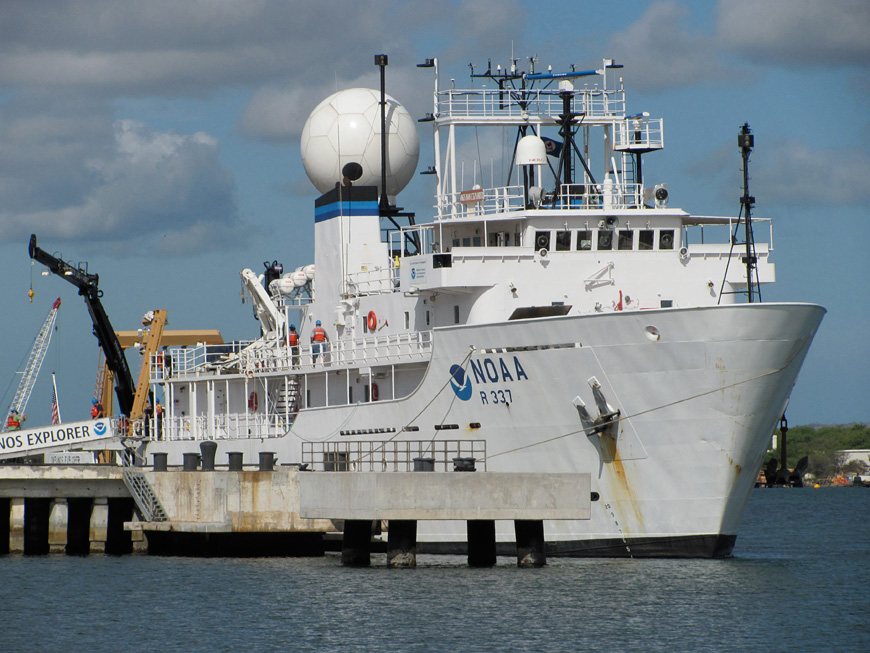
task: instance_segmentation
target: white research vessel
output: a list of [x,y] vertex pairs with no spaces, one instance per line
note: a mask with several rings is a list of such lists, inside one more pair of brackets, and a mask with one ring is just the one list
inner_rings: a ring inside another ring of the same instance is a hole
[[[518,71],[516,64],[475,75],[467,88],[438,82],[437,60],[426,61],[435,73],[434,110],[419,122],[434,125],[435,218],[423,225],[391,203],[417,167],[418,144],[414,122],[395,100],[385,95],[387,133],[382,132],[378,90],[353,89],[330,96],[312,112],[302,136],[305,169],[323,195],[315,201],[315,259],[287,274],[267,263],[265,277],[246,269],[241,274],[260,323],[261,336],[252,342],[170,349],[170,360],[154,359],[152,386],[166,406],[161,426],[152,422],[140,454],[167,453],[173,465],[207,439],[217,442],[219,462],[230,452],[242,452],[248,464],[261,452],[275,452],[279,463],[301,463],[311,470],[408,471],[416,464],[442,471],[473,462],[478,471],[587,472],[592,478],[592,519],[544,523],[549,555],[716,557],[729,555],[760,464],[825,310],[807,303],[760,303],[757,287],[774,279],[768,243],[756,241],[738,218],[701,217],[670,206],[665,185],[644,185],[641,155],[663,148],[662,120],[627,112],[624,90],[610,59],[598,70],[557,74]],[[464,552],[464,522],[420,522],[419,551]],[[328,338],[322,356],[314,358],[309,336],[319,319]],[[515,540],[512,523],[497,522],[497,537],[502,551]],[[470,129],[475,160],[459,155]],[[482,186],[483,177],[506,176],[505,185]],[[290,324],[300,333],[298,349],[290,345]],[[388,154],[381,169],[381,141]]]

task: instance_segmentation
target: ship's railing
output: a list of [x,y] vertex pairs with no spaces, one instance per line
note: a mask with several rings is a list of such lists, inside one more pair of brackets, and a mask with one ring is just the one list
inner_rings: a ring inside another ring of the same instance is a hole
[[664,148],[663,137],[663,119],[653,119],[643,116],[638,117],[630,117],[625,120],[615,124],[613,140],[613,146],[615,150],[645,152]]
[[[637,208],[643,206],[643,186],[635,183],[618,183],[612,180],[606,180],[602,184],[561,184],[558,198],[551,192],[533,207],[543,209],[616,209]],[[522,186],[509,186],[497,188],[481,189],[477,193],[483,197],[480,201],[466,202],[463,193],[447,193],[440,195],[436,206],[440,220],[465,219],[490,216],[527,208]]]
[[393,471],[400,472],[415,471],[415,459],[424,459],[438,471],[453,471],[455,458],[466,459],[473,458],[475,468],[485,472],[486,464],[486,440],[411,440],[361,441],[302,442],[302,463],[308,465],[309,469],[321,471],[337,471],[378,472]]
[[[643,202],[643,188],[642,184],[626,183],[619,184],[606,181],[602,184],[561,184],[558,200],[551,208],[568,209],[586,208],[591,209],[624,209],[641,207]],[[550,208],[550,205],[542,205],[541,208]]]
[[[549,116],[554,118],[563,113],[564,107],[561,92],[558,88],[540,89],[522,89],[508,90],[482,88],[478,89],[451,89],[438,91],[435,101],[435,115],[439,118],[513,118],[525,121],[529,115]],[[583,88],[572,91],[572,111],[585,113],[584,122],[597,119],[619,119],[625,115],[625,92],[620,89]]]
[[246,373],[295,370],[302,372],[328,367],[384,364],[397,361],[425,360],[430,356],[432,344],[432,331],[415,332],[366,336],[362,338],[346,339],[323,343],[322,355],[313,361],[313,352],[311,344],[303,344],[296,347],[288,347],[285,342],[280,342],[268,347],[252,348],[243,352],[240,361],[242,370]]
[[159,354],[152,358],[151,375],[151,381],[160,381],[172,375],[182,375],[191,374],[202,369],[208,369],[219,365],[230,358],[237,355],[254,341],[238,341],[237,342],[209,345],[200,345],[192,347],[173,347],[161,359]]
[[482,193],[482,199],[478,201],[468,202],[462,192],[452,193],[446,193],[438,196],[436,207],[440,219],[455,219],[497,214],[512,211],[522,210],[525,206],[523,187],[515,185],[495,188],[479,189],[478,196]]
[[152,441],[223,440],[275,438],[284,435],[290,425],[283,415],[266,415],[259,413],[250,413],[244,414],[232,413],[230,414],[218,414],[211,417],[205,415],[164,417],[160,418],[155,417],[141,420],[141,426],[137,426],[136,434]]
[[347,275],[346,287],[345,291],[347,295],[353,297],[358,296],[393,292],[399,284],[397,270],[391,265],[387,267],[380,267],[370,270],[365,270]]
[[313,299],[309,290],[299,289],[298,290],[289,295],[284,295],[272,296],[272,299],[278,309],[282,310],[286,308],[294,308],[312,303]]

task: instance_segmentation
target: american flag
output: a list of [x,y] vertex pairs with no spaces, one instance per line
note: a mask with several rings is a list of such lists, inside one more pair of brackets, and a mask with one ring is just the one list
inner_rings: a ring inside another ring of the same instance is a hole
[[60,423],[59,410],[57,400],[56,391],[57,390],[53,389],[52,394],[51,410],[52,420],[52,425],[56,425]]

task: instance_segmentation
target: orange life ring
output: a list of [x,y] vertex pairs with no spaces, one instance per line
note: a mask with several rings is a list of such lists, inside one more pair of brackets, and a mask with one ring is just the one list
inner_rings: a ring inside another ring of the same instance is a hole
[[248,403],[249,410],[253,412],[257,411],[258,405],[258,396],[256,392],[251,392]]
[[374,311],[370,311],[367,317],[367,325],[369,331],[375,331],[377,324],[377,319],[376,315]]
[[372,381],[371,388],[371,400],[374,401],[378,401],[379,397],[379,389],[377,384],[373,382]]

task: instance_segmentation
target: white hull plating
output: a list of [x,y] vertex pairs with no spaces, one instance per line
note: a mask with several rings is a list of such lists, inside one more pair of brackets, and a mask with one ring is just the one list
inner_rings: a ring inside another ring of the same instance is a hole
[[[329,441],[349,445],[355,440],[374,440],[373,432],[392,433],[381,440],[485,440],[486,459],[477,462],[489,471],[589,472],[592,476],[593,510],[591,521],[547,521],[545,531],[556,552],[595,553],[586,543],[608,542],[600,551],[609,555],[644,554],[634,543],[660,539],[668,544],[646,544],[652,555],[727,555],[769,441],[824,312],[820,306],[801,304],[755,304],[537,319],[439,329],[434,333],[431,363],[418,389],[405,398],[301,411],[289,432],[276,439],[219,443],[222,451],[246,449],[249,460],[260,450],[274,451],[283,463],[303,460],[303,443]],[[598,409],[588,380],[595,377],[606,400],[620,415],[612,429],[600,435],[585,429],[574,400],[579,396],[594,417]],[[429,522],[419,525],[420,542],[455,543],[465,541],[465,523]],[[180,457],[181,450],[198,451],[197,441],[152,442],[148,452],[166,450]],[[451,365],[463,365],[468,382],[460,385],[451,380]],[[513,524],[498,524],[499,541],[513,542]],[[369,458],[356,460],[347,458],[349,469],[368,468]],[[694,538],[703,538],[703,543],[685,545]]]

